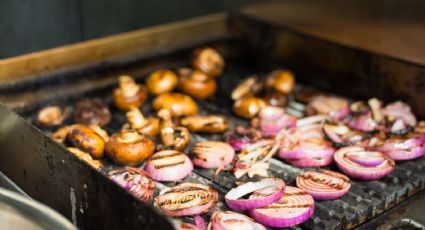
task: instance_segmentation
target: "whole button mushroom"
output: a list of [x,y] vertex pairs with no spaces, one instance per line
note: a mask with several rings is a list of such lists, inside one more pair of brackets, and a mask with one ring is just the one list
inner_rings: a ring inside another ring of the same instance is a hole
[[158,111],[162,109],[167,109],[171,110],[174,116],[187,116],[196,114],[198,110],[198,107],[195,101],[190,97],[186,95],[178,93],[166,93],[158,96],[153,100],[152,105],[153,109]]
[[241,117],[249,119],[249,118],[253,118],[262,108],[266,106],[266,103],[261,99],[257,97],[251,96],[243,98],[242,98],[236,101],[233,107],[233,112],[234,110],[235,114]]
[[140,133],[152,136],[156,136],[158,134],[159,130],[160,123],[159,118],[151,117],[145,118],[141,111],[137,108],[132,108],[131,110],[126,113],[128,123],[124,125],[123,129],[132,129],[137,131]]
[[91,98],[85,98],[80,100],[77,104],[75,108],[74,118],[75,122],[87,125],[95,125],[104,126],[108,124],[111,120],[111,114],[106,104],[99,98],[89,99]]
[[188,144],[190,140],[190,134],[188,129],[184,127],[175,127],[172,121],[172,110],[163,109],[158,112],[158,116],[159,116],[161,120],[160,125],[160,136],[163,144],[166,149],[173,149],[181,151],[185,149]]
[[179,87],[182,92],[186,94],[196,98],[203,99],[210,97],[215,93],[217,86],[215,80],[211,78],[202,71],[187,69],[182,69],[178,72],[180,72]]
[[88,152],[93,158],[98,159],[102,158],[104,154],[105,146],[105,142],[103,138],[89,127],[82,125],[76,125],[71,128],[67,134],[66,139],[72,146],[76,147],[85,152]]
[[206,73],[208,75],[214,77],[216,77],[222,74],[224,67],[225,63],[223,57],[215,50],[211,48],[207,47],[206,48],[198,49],[194,51],[192,65],[197,69],[201,71]]
[[178,78],[176,74],[173,71],[169,70],[158,70],[150,74],[146,81],[147,88],[150,93],[156,95],[164,93],[168,93],[174,90],[178,83]]
[[119,82],[119,87],[113,90],[113,102],[117,108],[123,111],[127,111],[134,107],[140,107],[144,102],[147,99],[148,95],[146,87],[140,84],[136,84],[133,78],[129,76],[120,76],[118,80]]
[[294,76],[292,72],[287,70],[277,70],[272,72],[268,75],[267,80],[268,85],[275,89],[275,90],[284,94],[287,95],[291,93],[293,89],[295,84],[295,80]]
[[287,102],[287,98],[284,94],[277,92],[269,92],[271,93],[266,93],[263,98],[267,105],[274,106],[284,107],[285,106]]
[[115,162],[119,164],[124,165],[133,166],[141,164],[142,162],[153,154],[155,147],[153,141],[146,137],[141,135],[135,131],[124,130],[119,133],[113,134],[106,145],[106,152],[107,156]]
[[47,128],[61,125],[68,116],[69,115],[68,108],[64,107],[56,106],[49,106],[42,108],[37,114],[35,118],[35,125]]

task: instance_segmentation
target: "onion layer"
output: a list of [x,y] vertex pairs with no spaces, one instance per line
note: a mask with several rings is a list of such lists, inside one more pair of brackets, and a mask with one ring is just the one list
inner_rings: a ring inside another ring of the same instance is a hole
[[328,124],[329,123],[323,125],[323,130],[327,137],[333,142],[336,147],[342,147],[351,145],[355,145],[355,144],[364,140],[369,136],[365,133],[360,132],[351,130],[350,128],[342,124],[338,125]]
[[395,162],[383,153],[379,152],[366,151],[363,147],[344,147],[335,152],[334,158],[337,165],[345,174],[351,177],[366,180],[376,180],[381,178],[387,175],[392,172],[395,166]]
[[188,156],[181,152],[174,150],[163,150],[152,155],[145,167],[145,169],[151,176],[154,180],[161,181],[176,181],[182,179],[191,173],[193,169],[193,165]]
[[[229,191],[225,196],[225,201],[229,207],[235,210],[245,210],[252,209],[265,206],[279,200],[282,196],[285,190],[286,185],[284,181],[280,179],[276,178],[265,178],[257,182],[249,182],[241,185]],[[242,197],[254,192],[266,188],[273,188],[274,190],[273,192],[267,195],[257,198],[241,199]]]
[[376,150],[380,151],[387,155],[394,160],[398,161],[405,160],[410,160],[418,158],[425,155],[425,134],[420,134],[412,133],[402,137],[393,137],[385,141],[383,145],[376,147]]
[[233,147],[235,151],[239,151],[241,150],[251,143],[255,142],[261,138],[261,133],[257,130],[248,126],[247,128],[239,126],[232,130],[226,134],[226,139],[229,144]]
[[126,169],[115,170],[108,173],[111,179],[122,187],[129,191],[133,194],[140,199],[144,201],[150,201],[153,197],[153,192],[155,187],[155,183],[151,178],[144,170],[137,168],[130,168]]
[[350,111],[350,107],[348,102],[344,99],[337,97],[319,95],[319,96],[314,97],[309,103],[306,108],[306,112],[309,116],[317,114],[329,115],[332,119],[338,121],[342,119],[348,115]]
[[296,178],[297,187],[301,188],[311,195],[315,200],[327,200],[340,198],[348,192],[351,186],[349,178],[342,174],[335,172],[327,170],[319,170],[319,172],[315,172],[311,171],[305,172]]
[[[292,226],[297,225],[305,221],[313,214],[314,210],[314,201],[311,195],[304,191],[300,189],[295,187],[287,186],[285,193],[279,200],[272,204],[261,208],[254,209],[249,211],[251,217],[252,217],[258,222],[264,225],[271,227],[288,227]],[[268,194],[266,191],[262,192],[260,191],[252,195],[254,197],[261,197]]]
[[262,108],[259,114],[260,124],[260,128],[262,132],[263,136],[274,136],[281,130],[287,128],[291,128],[296,126],[297,118],[289,115],[286,115],[283,109],[283,108],[271,106],[267,106],[267,107]]
[[204,168],[221,168],[227,165],[233,161],[235,154],[235,150],[228,144],[223,142],[209,141],[204,142],[199,142],[193,147],[192,152],[195,156],[191,159],[194,165]]
[[237,230],[235,229],[244,230],[266,230],[266,228],[259,224],[249,217],[242,214],[230,211],[217,211],[212,215],[211,220],[208,226],[208,230]]
[[162,190],[159,195],[155,199],[154,204],[158,207],[167,215],[174,217],[202,214],[202,213],[206,213],[214,207],[218,201],[218,193],[214,190],[208,186],[200,184],[192,183],[183,183],[176,186]]

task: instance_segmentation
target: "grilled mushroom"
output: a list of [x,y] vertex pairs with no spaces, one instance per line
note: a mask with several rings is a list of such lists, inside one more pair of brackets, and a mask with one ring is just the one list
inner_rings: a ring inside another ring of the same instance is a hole
[[181,125],[185,126],[187,128],[192,132],[197,132],[218,133],[223,132],[228,129],[229,125],[228,119],[226,117],[219,115],[192,115],[194,116],[189,116],[182,119],[181,120]]
[[286,97],[283,93],[277,92],[269,92],[268,94],[267,92],[263,98],[266,103],[267,104],[271,106],[276,106],[281,107],[285,106],[287,102],[287,98]]
[[264,89],[264,83],[257,78],[257,76],[251,76],[246,79],[237,85],[235,89],[232,92],[231,97],[233,100],[237,100],[243,98],[243,97],[252,96],[258,93]]
[[251,96],[243,98],[242,98],[236,101],[233,107],[233,111],[239,116],[245,118],[253,118],[261,109],[262,108],[266,106],[266,103],[261,99],[257,97]]
[[148,96],[146,87],[142,85],[136,83],[132,77],[128,76],[120,76],[118,80],[119,80],[119,87],[113,91],[113,101],[116,106],[121,110],[126,111],[133,107],[140,107],[144,102]]
[[152,117],[145,118],[141,111],[137,108],[132,108],[131,110],[126,113],[127,118],[128,122],[123,127],[123,129],[132,129],[137,131],[142,134],[150,135],[151,136],[155,136],[158,134],[159,130],[159,124],[160,122],[158,118]]
[[167,94],[162,94],[158,96],[153,100],[152,105],[153,109],[157,110],[158,111],[162,109],[167,109],[171,110],[174,116],[186,116],[193,115],[197,113],[198,107],[195,101],[190,97],[186,95],[178,93],[165,93]]
[[192,63],[195,68],[204,72],[208,75],[214,77],[219,76],[223,71],[225,63],[223,57],[215,50],[211,48],[207,47],[208,48],[199,49],[195,50],[193,57],[193,61]]
[[105,146],[105,142],[103,138],[94,131],[88,127],[83,125],[76,125],[71,128],[68,133],[66,137],[67,141],[73,146],[76,147],[85,152],[87,152],[94,158],[98,159],[103,157],[104,153]]
[[105,126],[110,122],[111,118],[111,114],[106,104],[99,98],[89,99],[91,98],[85,98],[80,100],[77,104],[75,108],[75,112],[74,117],[75,122],[87,125],[94,125]]
[[106,152],[107,156],[115,162],[119,164],[133,166],[141,164],[142,162],[153,154],[155,147],[153,141],[146,137],[141,135],[135,131],[124,130],[119,133],[113,134],[106,145]]
[[201,71],[188,69],[180,69],[179,74],[180,72],[179,86],[180,90],[185,93],[193,97],[203,99],[207,98],[214,94],[216,90],[216,81]]
[[170,148],[181,151],[185,149],[188,144],[190,140],[190,134],[188,129],[184,127],[174,127],[172,120],[172,111],[164,109],[158,112],[158,116],[161,118],[160,127],[160,133],[161,139],[165,148]]
[[56,106],[49,106],[42,108],[37,114],[35,120],[35,124],[38,126],[49,128],[50,127],[61,125],[66,118],[68,117],[69,113],[68,108],[64,107]]
[[172,91],[177,86],[178,80],[177,76],[173,71],[169,70],[159,70],[150,74],[148,78],[147,79],[146,84],[149,92],[156,95],[164,93],[168,93]]
[[102,168],[102,163],[100,160],[96,160],[91,157],[91,155],[85,152],[84,152],[77,148],[73,147],[68,147],[67,149],[76,156],[80,159],[86,162],[91,166],[96,169],[99,170]]
[[294,76],[292,72],[287,70],[277,70],[270,73],[267,78],[267,85],[272,87],[273,88],[277,91],[287,95],[291,93],[293,89],[295,84],[295,80]]

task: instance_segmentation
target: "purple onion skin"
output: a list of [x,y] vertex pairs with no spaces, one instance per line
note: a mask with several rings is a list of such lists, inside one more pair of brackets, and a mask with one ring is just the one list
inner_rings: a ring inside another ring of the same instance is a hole
[[239,139],[229,139],[228,142],[233,148],[236,152],[240,151],[248,145],[250,144],[249,141],[248,141],[241,139],[237,140]]
[[225,199],[226,203],[231,209],[236,210],[248,210],[266,206],[273,203],[277,201],[283,196],[285,189],[286,188],[283,188],[272,196],[269,196],[264,198],[253,200],[245,199],[247,200],[237,200]]
[[275,218],[265,215],[262,214],[256,211],[254,210],[256,209],[249,210],[249,215],[253,218],[259,223],[265,225],[269,227],[277,227],[275,228],[289,227],[297,225],[306,221],[314,212],[314,207],[315,206],[311,207],[309,211],[299,216],[293,218],[287,219],[283,219]]
[[388,168],[387,170],[380,172],[376,172],[372,174],[362,173],[363,172],[358,172],[355,170],[349,169],[339,163],[340,162],[335,161],[335,162],[338,167],[342,171],[347,175],[353,178],[363,180],[369,181],[372,180],[378,180],[390,174],[394,169],[394,167],[392,168]]
[[391,158],[396,161],[400,161],[411,160],[419,158],[425,155],[425,144],[424,146],[420,146],[412,148],[408,150],[398,149],[390,151],[384,152],[385,154]]

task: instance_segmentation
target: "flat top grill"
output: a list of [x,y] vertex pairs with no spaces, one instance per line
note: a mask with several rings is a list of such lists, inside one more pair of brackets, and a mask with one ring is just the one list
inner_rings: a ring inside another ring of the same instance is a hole
[[[425,181],[425,157],[414,161],[398,162],[394,171],[389,175],[378,181],[364,181],[352,180],[352,186],[349,192],[340,199],[328,201],[317,201],[313,216],[301,225],[301,229],[330,229],[353,228],[369,220],[424,189]],[[241,78],[250,74],[262,74],[267,71],[259,69],[253,70],[239,64],[230,64],[223,75],[219,79],[217,83],[221,86],[214,99],[206,101],[197,100],[201,114],[214,113],[224,114],[230,118],[233,127],[237,125],[249,126],[249,122],[236,117],[231,112],[230,92]],[[215,170],[195,168],[193,172],[183,180],[172,183],[157,183],[155,195],[162,189],[183,182],[194,182],[210,185],[220,193],[220,203],[206,215],[211,215],[216,210],[228,210],[223,198],[227,191],[236,186],[236,179],[231,172],[223,171],[213,181]],[[47,100],[43,104],[65,104],[72,107],[78,99],[85,97],[99,97],[106,101],[112,112],[112,122],[104,128],[110,133],[118,132],[126,120],[125,114],[115,109],[111,101],[112,87],[117,83],[110,81],[107,87],[78,95],[70,99],[65,97]],[[270,162],[271,166],[270,175],[284,179],[288,185],[295,186],[295,178],[303,171],[309,169],[301,169],[288,164],[274,157]],[[191,142],[185,153],[189,152],[194,143],[205,140],[223,140],[223,134],[192,134]],[[21,113],[31,122],[39,105]],[[120,167],[113,164],[105,158],[102,172],[106,172]],[[145,114],[152,114],[153,112],[150,107],[151,98],[143,105],[142,110]],[[244,176],[240,181],[251,181],[259,178],[249,179]],[[193,218],[185,217],[182,221],[193,222]],[[295,103],[294,99],[290,99],[288,107]],[[140,81],[145,75],[134,76]],[[331,166],[327,169],[338,171],[335,166]],[[52,130],[44,130],[49,132]]]

